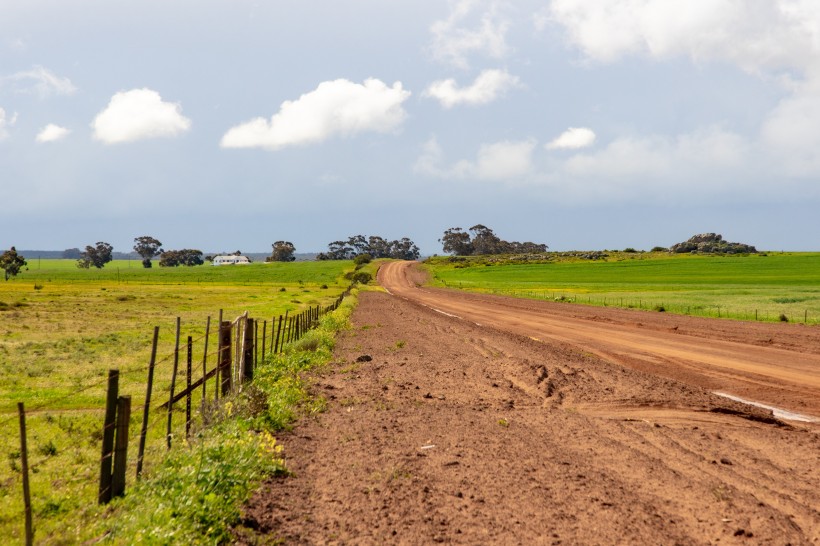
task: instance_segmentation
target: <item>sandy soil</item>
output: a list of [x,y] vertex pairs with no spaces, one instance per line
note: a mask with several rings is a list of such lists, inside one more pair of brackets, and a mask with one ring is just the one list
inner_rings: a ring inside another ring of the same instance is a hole
[[[414,287],[419,280],[402,266],[380,272],[380,279],[394,294],[363,292],[353,318],[355,327],[340,337],[333,365],[312,377],[315,391],[329,400],[327,411],[280,438],[293,476],[268,481],[245,506],[242,527],[235,529],[238,543],[337,544],[733,544],[820,544],[820,425],[809,423],[786,423],[761,410],[713,395],[700,382],[733,381],[750,389],[746,394],[778,393],[795,409],[815,412],[817,391],[808,380],[805,393],[788,373],[779,373],[756,361],[754,371],[726,367],[720,374],[705,372],[710,363],[694,364],[682,375],[669,370],[679,363],[665,353],[653,363],[647,348],[656,342],[629,337],[630,350],[608,345],[625,335],[617,330],[589,348],[583,329],[574,343],[565,342],[566,332],[549,336],[551,325],[534,328],[526,309],[562,324],[574,320],[604,326],[619,326],[687,342],[662,346],[664,351],[687,351],[686,359],[717,342],[744,345],[742,331],[730,323],[705,321],[703,326],[659,313],[628,312],[554,304],[545,306],[486,298],[496,313],[482,311],[473,296]],[[793,328],[796,333],[778,328],[751,333],[772,339],[750,351],[773,350],[816,358],[816,334]],[[494,326],[488,321],[506,304],[512,316]],[[728,352],[710,358],[732,360]]]

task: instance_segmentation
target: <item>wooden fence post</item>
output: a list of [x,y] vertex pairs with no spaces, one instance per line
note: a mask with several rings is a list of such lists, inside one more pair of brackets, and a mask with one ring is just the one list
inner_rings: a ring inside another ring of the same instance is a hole
[[254,320],[253,323],[253,365],[254,369],[257,366],[258,362],[258,320]]
[[115,433],[115,426],[118,392],[118,383],[119,375],[118,370],[113,369],[109,370],[106,403],[106,408],[104,420],[99,489],[98,494],[98,503],[105,504],[111,500],[112,496],[111,482],[112,478],[112,469]]
[[207,382],[205,378],[207,374],[207,365],[208,347],[210,327],[211,319],[209,315],[207,318],[205,338],[204,341],[204,348],[202,364],[203,372],[202,397],[202,406],[204,407],[205,402],[206,398],[206,384]]
[[179,358],[180,319],[178,316],[176,322],[176,333],[175,340],[174,361],[170,389],[169,402],[167,412],[167,418],[166,437],[167,449],[170,450],[172,442],[172,430],[173,408],[173,402],[176,378],[178,370]]
[[262,334],[262,338],[261,351],[262,359],[264,360],[266,353],[266,346],[267,324],[267,320],[264,320],[263,323]]
[[155,325],[153,337],[151,357],[149,365],[148,378],[145,401],[143,411],[143,420],[140,437],[138,453],[136,476],[138,480],[142,473],[145,447],[149,419],[153,382],[154,371],[155,367],[158,339],[159,327]]
[[190,438],[191,424],[191,415],[192,395],[191,391],[192,377],[193,337],[188,335],[187,342],[187,359],[186,382],[186,439]]
[[26,546],[31,546],[33,543],[33,532],[32,509],[31,505],[29,475],[26,430],[25,411],[23,402],[18,402],[18,408],[20,428],[22,474],[25,512],[25,528]]
[[254,340],[254,332],[256,324],[255,319],[247,318],[244,335],[242,365],[242,382],[250,381],[253,377],[253,366],[255,349]]
[[276,338],[274,345],[274,353],[278,353],[279,351],[280,334],[282,329],[282,325],[283,319],[282,315],[279,315],[278,321],[278,325],[277,329]]
[[216,391],[224,397],[230,392],[232,383],[231,378],[232,346],[232,324],[228,321],[224,321],[220,323],[219,338],[219,346],[218,365],[219,371],[217,375],[219,386]]
[[131,408],[131,396],[120,396],[117,401],[116,442],[115,447],[113,471],[111,489],[113,497],[123,496],[125,491],[127,462],[127,451],[129,436],[129,428]]

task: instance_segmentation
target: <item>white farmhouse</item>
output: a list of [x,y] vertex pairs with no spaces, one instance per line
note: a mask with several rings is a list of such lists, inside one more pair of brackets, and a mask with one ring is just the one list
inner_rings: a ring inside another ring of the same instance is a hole
[[251,262],[249,258],[245,256],[229,255],[218,255],[213,258],[212,265],[214,266],[225,265],[229,265],[250,264]]

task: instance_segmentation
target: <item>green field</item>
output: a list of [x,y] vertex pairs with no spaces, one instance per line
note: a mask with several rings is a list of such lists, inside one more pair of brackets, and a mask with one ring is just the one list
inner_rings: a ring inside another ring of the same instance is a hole
[[747,320],[781,321],[781,313],[791,322],[820,323],[820,253],[766,253],[744,256],[670,255],[666,253],[611,253],[607,260],[587,260],[557,256],[539,263],[516,263],[508,260],[477,257],[467,259],[439,257],[429,259],[424,266],[431,272],[433,285],[476,291],[588,304],[665,310],[669,312]]
[[[160,326],[160,337],[153,407],[168,396],[172,372],[175,320],[180,316],[182,343],[189,335],[194,338],[195,379],[201,374],[206,318],[211,317],[209,370],[214,366],[215,326],[221,309],[225,320],[231,320],[247,310],[252,318],[268,321],[268,332],[274,316],[332,302],[349,284],[343,273],[353,270],[353,263],[335,261],[143,269],[138,262],[114,261],[101,270],[78,270],[73,260],[35,260],[14,279],[0,283],[0,449],[5,462],[0,467],[0,528],[6,537],[20,538],[23,519],[20,474],[20,449],[16,402],[24,402],[27,410],[29,454],[38,542],[64,542],[66,536],[73,536],[70,525],[82,526],[87,513],[94,513],[99,466],[101,429],[108,369],[120,369],[120,393],[133,396],[131,434],[137,432],[141,419],[153,327]],[[159,463],[164,457],[164,414],[153,415],[146,457],[146,470]],[[176,412],[174,430],[182,428],[182,415]],[[213,381],[207,387],[213,395]],[[133,467],[135,456],[128,458]]]

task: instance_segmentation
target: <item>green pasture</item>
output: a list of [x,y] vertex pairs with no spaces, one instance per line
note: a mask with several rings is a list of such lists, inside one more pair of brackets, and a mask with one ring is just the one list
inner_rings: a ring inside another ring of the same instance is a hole
[[557,255],[537,263],[518,263],[510,260],[485,257],[459,258],[436,257],[427,261],[425,267],[431,272],[432,284],[467,290],[588,304],[663,310],[671,312],[748,320],[780,321],[782,313],[790,322],[820,323],[820,253],[763,253],[756,255],[717,256],[695,255],[670,255],[666,253],[613,253],[605,260],[566,259]]
[[[0,529],[8,536],[20,537],[23,520],[20,484],[21,460],[16,402],[26,403],[29,452],[38,543],[61,542],[67,521],[83,522],[83,512],[94,512],[107,372],[113,368],[120,370],[120,394],[133,396],[132,432],[137,430],[141,421],[153,327],[160,327],[153,407],[161,403],[169,395],[173,364],[176,317],[181,320],[180,370],[185,368],[187,336],[193,337],[194,380],[201,375],[206,321],[211,318],[208,369],[215,367],[216,338],[215,331],[220,309],[225,320],[232,320],[245,311],[259,321],[267,320],[268,337],[274,316],[332,302],[349,285],[343,274],[354,269],[352,262],[309,262],[143,269],[138,262],[114,261],[101,270],[78,270],[73,260],[34,260],[14,279],[0,283],[0,456],[4,461],[0,466]],[[152,417],[146,457],[146,470],[161,462],[165,453],[164,438],[165,414],[157,411]],[[176,435],[184,427],[182,413],[173,416]],[[184,382],[184,372],[177,380],[177,393]],[[212,380],[207,386],[209,398],[214,395]],[[202,402],[199,390],[195,399],[197,409]]]

